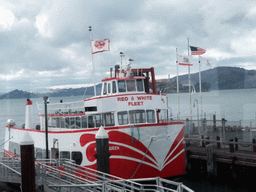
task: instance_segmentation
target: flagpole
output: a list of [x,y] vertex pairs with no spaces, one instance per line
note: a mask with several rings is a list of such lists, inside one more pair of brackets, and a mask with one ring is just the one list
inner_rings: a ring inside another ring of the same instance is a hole
[[[188,76],[189,74],[188,80],[189,78],[189,93],[190,107],[190,119],[192,122],[192,108],[191,93],[191,86],[190,71],[190,66],[188,66],[188,74],[189,72]],[[188,42],[188,57],[189,55],[189,38],[187,38]]]
[[[95,72],[93,60],[93,52],[92,54],[92,63],[93,71],[93,75],[94,89],[94,96],[96,96],[96,92],[95,79]],[[91,30],[92,32],[91,26],[89,26],[90,38],[90,46],[91,44]]]
[[[198,56],[199,60],[199,81],[200,95],[200,118],[202,123],[202,117],[203,113],[202,108],[202,90],[201,75],[201,65],[200,56]],[[199,129],[199,135],[201,131],[201,125]]]
[[176,58],[177,72],[177,95],[178,99],[177,97],[178,101],[178,108],[177,119],[179,122],[180,118],[180,102],[179,87],[178,72],[178,64],[179,66],[178,61],[178,57],[177,59],[178,55],[178,52],[176,47]]

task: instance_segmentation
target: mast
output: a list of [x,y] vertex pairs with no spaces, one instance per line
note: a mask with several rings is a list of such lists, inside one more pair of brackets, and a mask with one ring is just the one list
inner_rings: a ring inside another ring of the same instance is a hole
[[179,78],[178,73],[178,64],[179,66],[178,61],[178,57],[177,59],[178,55],[178,52],[176,47],[176,58],[177,72],[177,95],[178,99],[177,97],[178,101],[178,108],[177,119],[179,122],[180,118],[180,102],[179,87],[179,83],[178,76]]
[[[192,107],[191,92],[191,85],[190,70],[190,66],[188,66],[188,71],[189,75],[188,73],[189,83],[189,93],[190,107],[190,119],[192,122]],[[189,55],[189,38],[187,39],[188,41],[188,57]]]
[[124,59],[121,59],[125,56],[123,52],[120,52],[121,63],[120,68],[120,75],[118,76],[122,77],[122,60]]
[[[94,96],[96,96],[96,91],[95,78],[95,72],[93,60],[93,52],[92,54],[92,62],[93,72],[93,76],[94,90]],[[92,32],[91,26],[89,26],[90,38],[90,45],[91,43],[91,30]],[[91,44],[91,46],[92,46],[92,45]]]

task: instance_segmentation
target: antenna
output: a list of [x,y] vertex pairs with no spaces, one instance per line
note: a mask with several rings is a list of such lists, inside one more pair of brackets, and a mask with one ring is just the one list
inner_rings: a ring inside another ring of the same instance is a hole
[[122,68],[122,58],[125,57],[124,53],[122,52],[120,52],[121,63],[120,72],[120,76],[121,78]]

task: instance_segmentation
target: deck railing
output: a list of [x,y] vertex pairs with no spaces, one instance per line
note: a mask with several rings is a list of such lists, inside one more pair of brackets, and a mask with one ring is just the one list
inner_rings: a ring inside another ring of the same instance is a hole
[[[47,114],[50,115],[60,115],[73,114],[77,114],[84,113],[84,102],[83,100],[81,101],[72,102],[58,103],[48,103],[47,106]],[[40,115],[44,115],[44,104],[39,104],[37,103],[38,110]]]

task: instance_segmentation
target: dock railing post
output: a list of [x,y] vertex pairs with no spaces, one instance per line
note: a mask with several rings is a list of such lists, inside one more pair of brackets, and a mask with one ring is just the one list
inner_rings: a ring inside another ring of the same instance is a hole
[[254,138],[252,139],[253,147],[253,152],[256,152],[256,139]]
[[230,139],[229,142],[230,153],[234,153],[234,146],[233,139]]
[[217,149],[220,149],[220,137],[218,136],[216,136],[217,145]]
[[236,136],[235,140],[236,144],[235,145],[235,150],[237,151],[238,150],[238,146],[237,141],[238,143],[238,138]]

